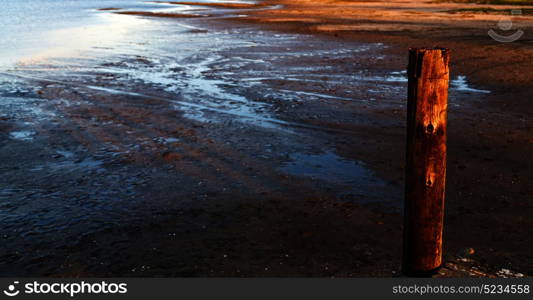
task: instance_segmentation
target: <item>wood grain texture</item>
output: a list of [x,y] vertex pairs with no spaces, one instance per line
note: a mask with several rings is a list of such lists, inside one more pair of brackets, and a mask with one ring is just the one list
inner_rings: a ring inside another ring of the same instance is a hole
[[445,49],[427,49],[410,49],[408,72],[409,81],[408,86],[407,141],[405,204],[403,270],[405,274],[421,275],[435,272],[442,264],[442,239],[445,191],[446,165],[447,111],[449,76],[449,51]]

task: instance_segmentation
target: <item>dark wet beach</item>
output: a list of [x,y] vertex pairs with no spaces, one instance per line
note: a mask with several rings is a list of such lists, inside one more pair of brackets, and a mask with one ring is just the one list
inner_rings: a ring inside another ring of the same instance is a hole
[[[57,56],[13,66],[0,72],[0,151],[2,176],[0,180],[0,210],[1,227],[0,276],[395,276],[399,270],[401,230],[403,136],[406,77],[383,43],[363,43],[295,33],[268,31],[257,26],[219,21],[226,13],[223,7],[202,8],[211,18],[156,18],[100,12],[113,15],[125,30],[115,40],[69,55]],[[491,93],[468,85],[468,78],[457,73],[451,86],[452,112],[469,106],[465,99]],[[231,9],[232,18],[247,10]]]

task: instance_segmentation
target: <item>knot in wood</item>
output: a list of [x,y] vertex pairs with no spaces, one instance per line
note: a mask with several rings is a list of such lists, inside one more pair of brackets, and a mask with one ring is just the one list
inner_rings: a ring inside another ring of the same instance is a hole
[[432,123],[431,123],[427,125],[426,128],[427,133],[431,134],[432,132],[433,134],[434,128],[434,127]]

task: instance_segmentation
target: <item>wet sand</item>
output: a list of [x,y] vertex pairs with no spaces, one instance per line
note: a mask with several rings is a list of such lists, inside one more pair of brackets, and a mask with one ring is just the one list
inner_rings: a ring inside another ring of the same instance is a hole
[[[532,211],[531,139],[529,65],[530,46],[525,42],[508,45],[495,44],[478,32],[474,37],[445,27],[424,36],[408,32],[316,31],[317,22],[293,21],[318,17],[320,27],[332,24],[320,16],[324,9],[300,2],[280,10],[245,11],[248,17],[233,18],[224,11],[209,11],[216,17],[185,20],[192,42],[218,46],[196,53],[183,48],[158,55],[151,53],[113,56],[82,69],[80,60],[67,73],[45,66],[27,66],[2,75],[3,97],[11,97],[0,119],[2,170],[2,196],[11,201],[2,203],[6,225],[1,233],[6,248],[0,253],[1,275],[21,276],[397,276],[400,270],[405,117],[405,52],[407,47],[444,40],[454,53],[449,119],[449,152],[445,255],[450,263],[441,276],[483,276],[487,273],[508,276],[502,268],[532,275],[531,246]],[[475,268],[464,271],[453,271],[455,264]],[[476,249],[474,254],[464,255],[466,248]],[[178,21],[166,19],[166,27]]]

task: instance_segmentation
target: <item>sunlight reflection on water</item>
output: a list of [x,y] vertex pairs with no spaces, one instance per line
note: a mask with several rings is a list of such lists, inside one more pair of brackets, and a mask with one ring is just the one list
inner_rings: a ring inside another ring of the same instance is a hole
[[36,55],[38,60],[48,55],[62,55],[68,50],[80,49],[88,46],[106,43],[125,33],[125,29],[132,24],[142,22],[137,19],[122,18],[103,12],[96,9],[115,6],[127,9],[155,9],[164,7],[163,5],[136,0],[19,0],[15,1],[9,0],[0,0],[0,52],[0,67],[9,67],[23,58],[26,62]]

